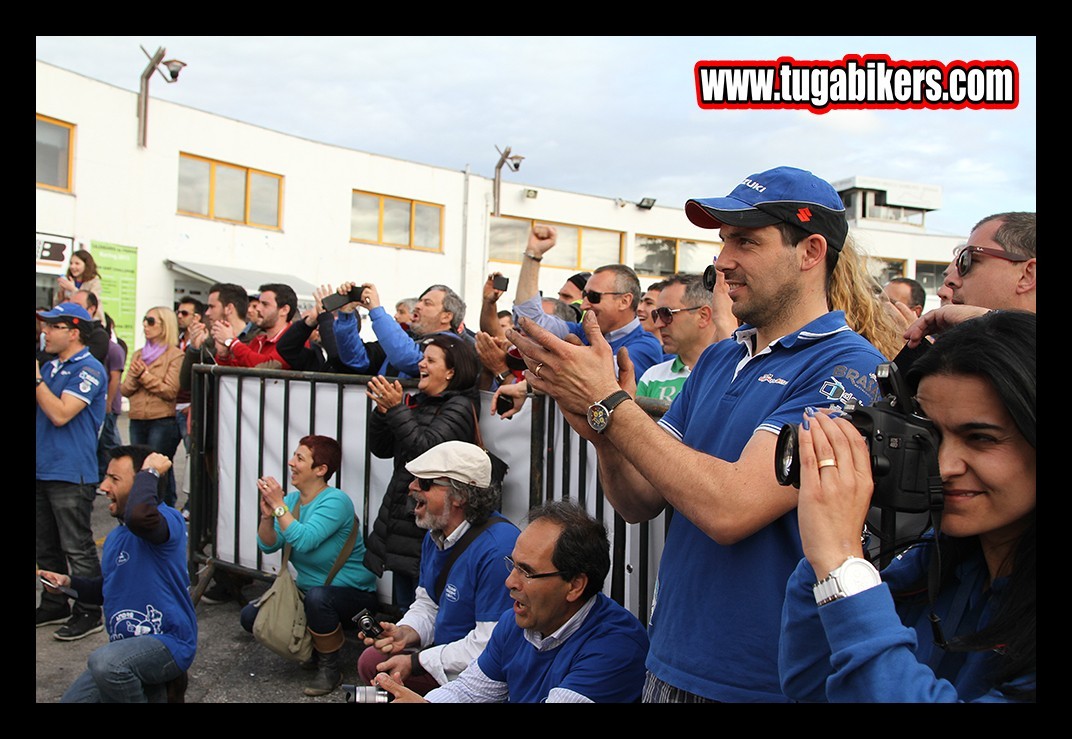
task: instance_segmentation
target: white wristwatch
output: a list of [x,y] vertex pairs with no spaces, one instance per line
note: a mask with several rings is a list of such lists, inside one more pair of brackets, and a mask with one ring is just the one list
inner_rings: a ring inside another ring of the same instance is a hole
[[850,556],[843,564],[830,572],[828,576],[813,586],[813,592],[817,605],[822,606],[835,600],[853,595],[881,584],[881,577],[877,569],[867,560]]

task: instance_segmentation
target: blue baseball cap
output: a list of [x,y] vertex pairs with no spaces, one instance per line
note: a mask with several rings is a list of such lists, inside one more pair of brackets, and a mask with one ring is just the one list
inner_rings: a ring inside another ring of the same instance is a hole
[[49,323],[55,323],[63,321],[68,321],[74,326],[78,325],[79,320],[89,322],[93,320],[86,309],[80,305],[72,302],[66,302],[58,305],[50,310],[37,312],[37,317]]
[[720,228],[723,224],[751,228],[757,228],[783,222],[792,224],[810,233],[824,236],[831,248],[838,252],[842,250],[848,231],[845,206],[836,190],[826,181],[805,170],[782,166],[746,177],[727,197],[688,200],[685,205],[686,215],[693,224],[703,228]]

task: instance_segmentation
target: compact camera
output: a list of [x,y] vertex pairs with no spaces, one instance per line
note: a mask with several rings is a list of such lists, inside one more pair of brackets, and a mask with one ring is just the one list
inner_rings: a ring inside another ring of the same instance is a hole
[[377,686],[358,686],[347,684],[341,686],[344,692],[346,703],[385,703],[390,702],[393,698],[389,692]]
[[[918,513],[941,510],[943,506],[942,484],[938,464],[939,437],[930,420],[920,415],[913,398],[895,363],[890,362],[877,365],[876,372],[881,397],[871,406],[862,406],[851,400],[844,408],[852,424],[865,438],[869,449],[874,487],[872,505],[881,509],[907,513]],[[800,487],[798,432],[796,424],[786,424],[781,429],[775,451],[775,469],[780,485]]]
[[367,638],[378,639],[384,632],[384,630],[367,608],[357,613],[352,619]]

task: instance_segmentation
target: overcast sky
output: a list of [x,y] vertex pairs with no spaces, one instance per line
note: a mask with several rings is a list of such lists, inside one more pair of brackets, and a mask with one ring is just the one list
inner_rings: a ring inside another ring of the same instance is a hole
[[[498,37],[230,37],[224,36],[36,37],[37,59],[135,92],[148,61],[139,44],[152,54],[159,46],[188,65],[174,85],[156,75],[150,83],[151,96],[302,137],[360,150],[492,177],[499,157],[496,145],[525,157],[519,173],[503,172],[508,181],[626,200],[654,197],[659,205],[679,207],[690,197],[723,196],[745,176],[782,164],[805,168],[830,181],[858,175],[940,185],[943,207],[927,217],[929,231],[965,236],[978,219],[993,212],[1036,209],[1036,42],[1034,37]],[[846,54],[882,54],[905,61],[1009,60],[1020,73],[1020,105],[1014,110],[833,110],[821,115],[804,110],[709,110],[698,107],[693,74],[696,62],[710,60],[841,60]]]

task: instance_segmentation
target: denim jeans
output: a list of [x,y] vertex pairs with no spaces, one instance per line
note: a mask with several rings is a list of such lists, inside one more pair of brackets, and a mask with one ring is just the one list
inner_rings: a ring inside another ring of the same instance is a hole
[[[379,608],[377,593],[346,586],[315,586],[306,591],[304,601],[308,629],[319,634],[330,634],[341,624],[344,628],[357,628],[352,619],[359,611],[366,608],[374,612]],[[240,616],[241,626],[251,634],[259,608],[251,602],[242,609]]]
[[108,411],[105,417],[98,443],[98,461],[100,477],[103,481],[109,462],[109,451],[123,443],[118,428],[118,415]]
[[150,635],[113,641],[93,651],[88,658],[86,670],[74,681],[61,698],[61,703],[138,703],[166,701],[166,683],[178,677],[182,672],[163,642]]
[[[36,519],[36,560],[38,568],[46,570],[89,578],[101,577],[101,567],[91,527],[91,515],[96,493],[96,485],[54,481],[37,480],[35,501]],[[41,596],[41,604],[47,608],[56,609],[67,607],[67,597],[59,593],[49,593],[46,589]],[[76,600],[73,609],[75,613],[100,614],[100,607],[85,605]]]
[[[162,418],[154,419],[130,419],[129,424],[130,443],[148,445],[155,451],[168,457],[174,461],[175,454],[181,440],[174,415]],[[168,470],[167,479],[167,485],[163,501],[174,508],[177,499],[176,485],[173,467]]]

